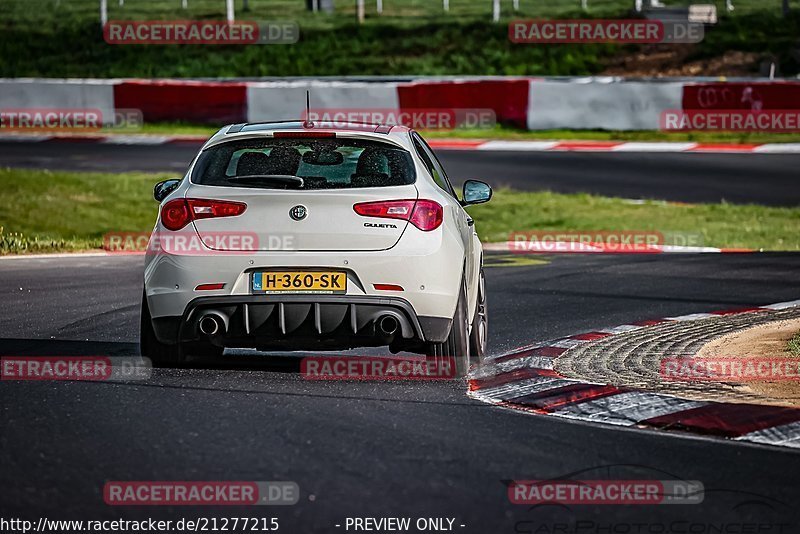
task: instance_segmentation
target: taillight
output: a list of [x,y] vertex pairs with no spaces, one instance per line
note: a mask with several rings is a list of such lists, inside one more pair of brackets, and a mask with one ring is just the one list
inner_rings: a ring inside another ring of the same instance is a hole
[[371,217],[397,219],[408,221],[421,230],[426,231],[431,231],[439,227],[443,220],[443,207],[435,201],[424,199],[418,200],[396,200],[360,203],[354,205],[354,211],[360,215]]
[[206,199],[175,199],[168,202],[161,209],[161,221],[164,227],[173,231],[179,230],[194,220],[210,218],[228,217],[241,215],[246,210],[247,204],[238,202]]
[[281,132],[274,132],[273,135],[274,138],[336,138],[336,132],[312,131],[305,131],[301,132],[293,131],[283,131]]
[[422,199],[416,202],[413,213],[411,217],[410,222],[423,231],[429,231],[438,228],[443,222],[443,207],[434,201]]

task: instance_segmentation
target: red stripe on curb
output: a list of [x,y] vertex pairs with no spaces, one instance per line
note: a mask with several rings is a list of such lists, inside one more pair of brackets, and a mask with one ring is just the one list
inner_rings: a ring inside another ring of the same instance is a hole
[[[36,142],[40,143],[55,142],[106,142],[121,136],[148,136],[163,137],[156,134],[114,134],[99,136],[42,131],[35,134],[31,132],[22,132],[10,141],[23,142]],[[435,139],[428,142],[434,149],[451,150],[476,150],[489,141],[483,140],[451,139]],[[528,150],[533,152],[550,151],[607,151],[596,142],[587,142],[578,141],[568,144],[555,145],[553,149],[536,149]],[[170,136],[161,143],[152,144],[179,144],[194,145],[204,143],[208,139],[203,136]],[[723,253],[753,253],[760,251],[756,249],[726,248],[718,250]],[[737,149],[738,145],[720,145],[731,148],[722,152],[730,152],[751,153],[751,150]],[[243,122],[244,118],[237,121],[220,119],[215,123],[228,122]],[[641,252],[656,253],[663,251],[655,250]],[[612,143],[606,147],[613,147],[619,145]],[[580,148],[570,148],[571,144]],[[41,136],[50,136],[43,140]],[[625,253],[636,253],[629,251]]]
[[612,386],[604,386],[584,384],[574,384],[514,399],[512,404],[522,404],[533,407],[544,412],[550,412],[567,405],[573,404],[606,397],[624,392],[625,390]]
[[473,150],[485,143],[483,140],[458,140],[436,139],[427,140],[431,148],[448,149]]
[[569,339],[585,341],[592,341],[602,339],[610,336],[614,334],[605,332],[589,332],[570,336]]
[[728,310],[709,312],[714,315],[723,316],[734,315],[744,313],[748,313],[760,311],[765,311],[765,309],[760,307],[752,307],[750,308],[741,308]]
[[682,107],[684,111],[699,110],[715,110],[719,111],[742,110],[748,111],[754,109],[754,104],[758,103],[758,108],[764,110],[787,110],[796,109],[797,103],[800,99],[800,84],[794,81],[771,81],[767,82],[711,82],[685,83],[683,87]]
[[529,84],[528,79],[510,79],[506,80],[474,80],[437,82],[433,81],[421,81],[399,84],[397,88],[400,110],[417,109],[490,109],[494,111],[498,123],[510,124],[520,128],[526,128],[527,123]]
[[592,151],[596,150],[605,151],[624,144],[623,142],[605,141],[565,141],[559,143],[550,149],[556,151],[562,150],[567,151]]
[[535,349],[530,355],[533,356],[556,357],[566,352],[567,348],[563,347],[548,346]]
[[540,377],[558,377],[559,375],[553,371],[544,369],[530,368],[525,368],[499,374],[485,379],[469,379],[469,391],[474,391],[504,385],[513,382]]
[[69,136],[57,135],[43,142],[58,143],[96,143],[103,142],[108,139],[108,136],[92,135],[75,135]]
[[800,421],[800,409],[744,404],[734,404],[715,403],[684,411],[645,420],[639,423],[658,427],[683,429],[700,433],[717,435],[727,437],[737,437],[755,431],[793,422]]
[[762,145],[758,144],[739,144],[709,143],[703,143],[687,150],[687,152],[742,152],[746,153],[753,152],[758,147]]
[[247,118],[247,84],[242,82],[206,82],[167,80],[127,80],[114,85],[114,104],[116,108],[128,108],[141,110],[145,122],[172,121],[186,121],[207,124],[246,122]]

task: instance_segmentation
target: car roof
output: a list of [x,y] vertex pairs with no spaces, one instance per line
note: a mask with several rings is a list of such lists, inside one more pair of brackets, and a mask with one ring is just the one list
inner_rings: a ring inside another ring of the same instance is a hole
[[408,127],[399,125],[388,125],[354,122],[313,122],[298,120],[285,121],[241,123],[229,125],[222,128],[207,141],[203,149],[235,139],[254,138],[269,136],[277,132],[288,133],[294,132],[307,136],[311,136],[315,133],[326,134],[334,133],[343,137],[355,137],[368,138],[379,141],[385,141],[397,145],[405,146],[404,138],[411,131]]
[[259,132],[293,130],[312,131],[356,131],[389,134],[394,131],[406,131],[410,130],[406,126],[389,125],[361,122],[323,122],[319,121],[315,122],[298,120],[291,121],[240,123],[232,125],[227,128],[226,133],[251,132]]

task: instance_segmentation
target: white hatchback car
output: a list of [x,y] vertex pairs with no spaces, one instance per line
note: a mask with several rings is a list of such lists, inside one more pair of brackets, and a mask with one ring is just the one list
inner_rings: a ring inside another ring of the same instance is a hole
[[487,337],[487,311],[481,246],[473,221],[463,207],[488,201],[493,193],[486,183],[468,180],[459,199],[437,157],[418,133],[403,126],[278,122],[226,126],[206,142],[182,179],[159,182],[153,193],[162,206],[146,254],[141,322],[141,352],[156,364],[178,364],[188,355],[220,355],[225,347],[247,347],[262,350],[339,350],[370,346],[388,346],[392,352],[409,351],[435,358],[454,357],[459,374],[484,355]]

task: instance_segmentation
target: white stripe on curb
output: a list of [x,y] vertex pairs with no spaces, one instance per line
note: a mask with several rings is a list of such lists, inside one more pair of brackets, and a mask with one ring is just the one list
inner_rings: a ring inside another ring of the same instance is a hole
[[[779,143],[756,145],[743,145],[719,143],[709,144],[671,142],[600,142],[576,140],[572,141],[544,140],[531,141],[519,140],[492,140],[474,143],[464,139],[434,139],[430,139],[430,145],[435,149],[530,152],[621,152],[644,153],[670,153],[779,154],[800,154],[800,143]],[[103,136],[87,136],[57,132],[50,134],[19,133],[0,134],[0,141],[31,142],[39,142],[57,139],[61,140],[78,139],[88,137],[95,142],[109,144],[131,144],[156,145],[179,141],[194,141],[201,143],[207,140],[206,136],[181,135],[165,136],[146,134],[115,134]]]
[[754,152],[761,153],[789,154],[794,153],[800,153],[800,143],[787,143],[783,144],[766,144],[759,146],[755,148]]
[[501,151],[530,151],[535,152],[552,150],[560,143],[556,141],[505,141],[498,140],[494,141],[488,141],[482,144],[476,146],[476,150]]
[[168,136],[155,136],[133,135],[115,135],[105,137],[101,142],[105,144],[124,145],[158,145],[165,144],[175,139],[175,138]]
[[777,445],[795,448],[800,448],[800,421],[787,424],[755,431],[733,439],[735,440],[766,444]]
[[707,405],[707,402],[693,401],[651,393],[641,392],[626,392],[597,399],[569,405],[554,411],[553,415],[592,421],[599,421],[604,423],[625,426],[630,426],[642,421]]
[[616,152],[682,152],[691,150],[697,147],[697,143],[684,143],[662,142],[627,142],[612,148],[611,151]]
[[537,377],[489,388],[478,390],[477,393],[491,399],[498,401],[505,401],[521,397],[532,394],[555,389],[573,384],[579,383],[578,381],[551,377]]

